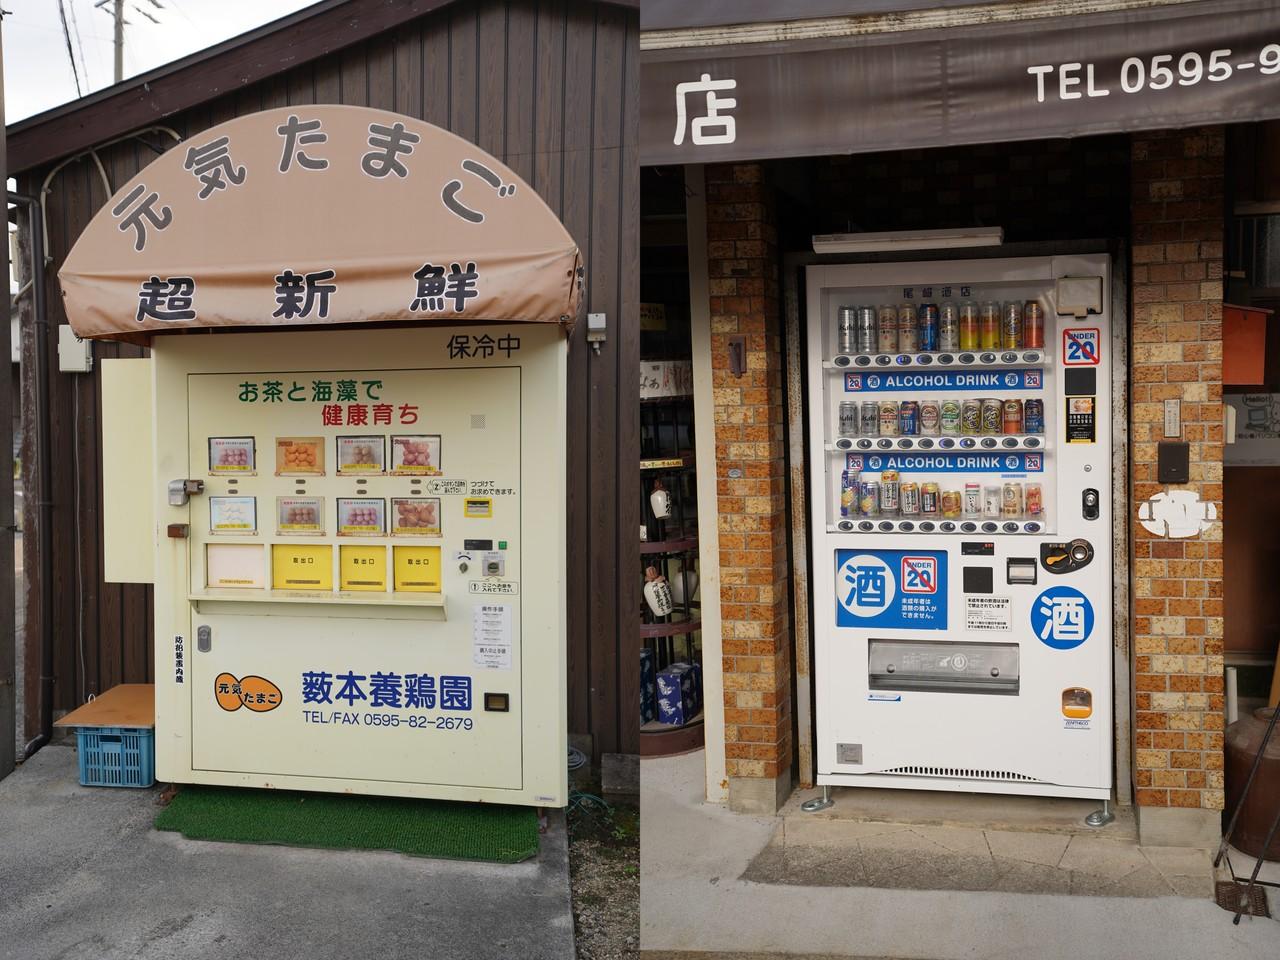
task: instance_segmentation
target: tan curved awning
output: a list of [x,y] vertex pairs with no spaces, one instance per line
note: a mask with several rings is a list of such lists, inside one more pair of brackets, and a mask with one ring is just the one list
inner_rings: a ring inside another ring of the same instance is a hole
[[323,105],[280,108],[246,115],[202,132],[162,155],[119,189],[87,226],[59,271],[67,317],[79,337],[139,340],[157,332],[196,328],[309,326],[366,323],[505,321],[573,323],[581,304],[584,280],[578,246],[537,193],[505,166],[474,145],[426,122],[370,108]]

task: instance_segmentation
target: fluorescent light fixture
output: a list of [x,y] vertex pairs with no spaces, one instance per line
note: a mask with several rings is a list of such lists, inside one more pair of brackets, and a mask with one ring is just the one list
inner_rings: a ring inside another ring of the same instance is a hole
[[898,250],[923,250],[991,246],[999,246],[1003,241],[1003,227],[977,227],[952,229],[829,234],[812,236],[813,252],[823,254],[862,253]]

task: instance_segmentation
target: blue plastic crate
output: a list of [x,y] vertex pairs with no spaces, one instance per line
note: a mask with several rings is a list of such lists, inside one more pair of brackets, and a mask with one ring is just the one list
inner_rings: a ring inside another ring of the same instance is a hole
[[80,785],[145,788],[153,785],[155,764],[154,731],[149,728],[97,727],[78,727],[76,730]]

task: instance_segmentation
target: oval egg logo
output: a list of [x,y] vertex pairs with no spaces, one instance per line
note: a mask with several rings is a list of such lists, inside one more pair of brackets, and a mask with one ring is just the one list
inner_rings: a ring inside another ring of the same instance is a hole
[[227,712],[233,712],[243,707],[255,712],[268,712],[278,707],[282,701],[282,692],[275,684],[265,678],[253,675],[238,679],[232,674],[224,672],[216,677],[214,683],[215,697],[219,706]]

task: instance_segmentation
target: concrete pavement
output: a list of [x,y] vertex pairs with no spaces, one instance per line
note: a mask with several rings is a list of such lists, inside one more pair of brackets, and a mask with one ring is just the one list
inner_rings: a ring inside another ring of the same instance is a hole
[[[696,951],[859,957],[1002,960],[1006,958],[1164,960],[1183,957],[1275,958],[1280,929],[1274,920],[1245,918],[1239,927],[1209,898],[1170,896],[1176,884],[1146,889],[1140,897],[1111,890],[1107,895],[947,889],[946,863],[933,873],[936,889],[898,889],[865,885],[875,879],[807,874],[785,846],[778,850],[780,818],[739,816],[702,800],[702,753],[642,762],[642,831],[641,949],[656,958]],[[933,859],[938,841],[956,842],[936,829],[911,827],[909,845],[921,848],[918,863]],[[1201,854],[1184,852],[1160,862],[1162,881],[1199,871]],[[1129,856],[1128,844],[1115,842],[1118,849],[1097,851],[1082,843],[1067,871],[1099,853],[1114,872],[1124,869],[1117,858]],[[1158,866],[1145,853],[1142,861],[1113,879]],[[1054,836],[1060,864],[1073,838]],[[908,863],[901,849],[887,855],[900,866]],[[763,869],[772,855],[776,872]],[[1004,838],[1008,854],[1016,839]],[[822,844],[804,843],[807,852]]]
[[79,787],[73,748],[56,743],[45,748],[0,784],[0,960],[179,960],[269,956],[276,960],[348,960],[360,957],[429,957],[433,960],[573,960],[574,948],[564,818],[554,814],[537,859],[512,866],[415,858],[387,852],[310,850],[285,847],[198,842],[151,829],[157,792]]

